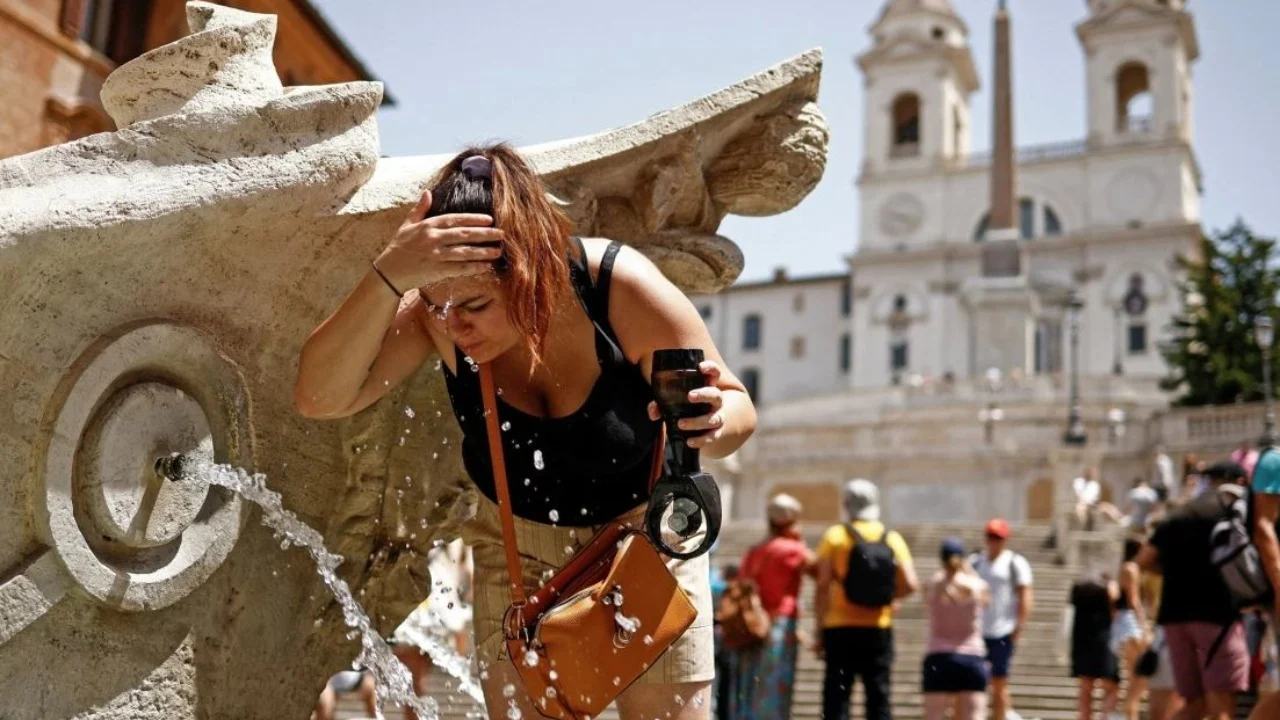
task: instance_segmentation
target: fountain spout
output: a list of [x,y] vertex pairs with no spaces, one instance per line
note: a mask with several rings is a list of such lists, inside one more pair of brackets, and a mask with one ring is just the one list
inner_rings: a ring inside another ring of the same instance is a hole
[[157,458],[154,464],[154,470],[156,475],[161,478],[172,481],[179,481],[183,476],[184,472],[189,465],[189,461],[186,456],[178,453],[175,453],[170,455]]

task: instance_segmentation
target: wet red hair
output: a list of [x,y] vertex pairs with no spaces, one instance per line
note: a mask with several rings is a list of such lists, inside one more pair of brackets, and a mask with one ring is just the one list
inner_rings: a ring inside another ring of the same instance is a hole
[[[431,183],[433,200],[428,216],[462,212],[490,214],[504,233],[503,258],[494,265],[506,295],[509,321],[523,336],[536,364],[541,362],[553,313],[563,293],[570,291],[569,256],[579,253],[572,241],[572,222],[548,200],[546,186],[521,155],[506,142],[491,145],[471,147],[458,154],[438,173]],[[491,178],[477,177],[462,170],[462,160],[477,155],[487,158],[492,166]]]

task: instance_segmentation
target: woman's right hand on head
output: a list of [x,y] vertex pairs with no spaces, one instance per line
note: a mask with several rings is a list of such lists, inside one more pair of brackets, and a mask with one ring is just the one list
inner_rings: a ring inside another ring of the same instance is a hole
[[493,227],[493,217],[482,214],[447,214],[426,218],[431,205],[431,193],[427,189],[403,224],[398,229],[392,241],[377,259],[378,268],[402,291],[454,277],[479,274],[489,270],[502,254],[503,230]]

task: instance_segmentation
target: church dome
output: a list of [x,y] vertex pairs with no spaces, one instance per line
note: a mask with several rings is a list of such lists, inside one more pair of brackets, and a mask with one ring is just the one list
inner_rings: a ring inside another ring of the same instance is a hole
[[881,19],[893,16],[908,14],[923,11],[945,14],[958,17],[949,0],[890,0],[882,12]]

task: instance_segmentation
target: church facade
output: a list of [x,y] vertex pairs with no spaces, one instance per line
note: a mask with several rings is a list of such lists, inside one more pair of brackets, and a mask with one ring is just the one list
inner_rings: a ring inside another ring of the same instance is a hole
[[[978,78],[965,22],[947,0],[888,0],[871,26],[869,47],[856,58],[865,80],[864,161],[857,180],[861,211],[842,312],[812,325],[791,311],[807,288],[800,278],[744,286],[709,324],[730,365],[766,378],[794,374],[795,357],[737,347],[752,319],[732,311],[786,323],[792,347],[804,332],[850,338],[851,353],[829,352],[814,360],[837,368],[787,398],[763,394],[758,434],[723,471],[737,517],[760,517],[767,497],[785,491],[804,501],[808,520],[838,520],[840,483],[861,476],[880,483],[886,515],[893,522],[978,522],[994,515],[1025,522],[1059,521],[1073,478],[1089,465],[1099,469],[1106,497],[1121,501],[1134,477],[1151,473],[1153,450],[1162,443],[1176,459],[1254,432],[1252,419],[1235,420],[1231,432],[1171,410],[1158,382],[1168,372],[1157,347],[1180,303],[1175,258],[1199,250],[1201,177],[1195,154],[1192,69],[1200,53],[1194,21],[1182,0],[1089,0],[1076,27],[1086,71],[1086,137],[1045,146],[1017,146],[1013,110],[1035,97],[1013,98],[1009,33],[1016,32],[1016,7],[997,9],[994,78]],[[972,101],[980,85],[990,82],[993,111],[992,152],[973,153]],[[1078,368],[1079,443],[1066,442],[1073,370]],[[838,293],[805,302],[839,303]]]
[[[1120,367],[1125,375],[1157,377],[1165,372],[1155,343],[1176,307],[1172,262],[1177,255],[1194,251],[1200,234],[1200,174],[1192,143],[1193,115],[1191,68],[1199,53],[1194,25],[1181,3],[1133,0],[1091,3],[1089,16],[1077,28],[1086,67],[1088,134],[1081,140],[1017,149],[1015,225],[1024,267],[1021,291],[998,301],[1022,306],[1016,317],[1000,313],[998,335],[982,331],[984,293],[974,280],[982,275],[982,243],[987,239],[992,155],[971,153],[970,100],[978,85],[965,24],[944,1],[890,2],[872,29],[873,45],[857,59],[865,78],[865,160],[858,182],[861,204],[858,249],[851,262],[854,285],[853,335],[856,349],[850,381],[854,388],[876,388],[921,378],[978,377],[995,368],[1006,374],[1054,373],[1070,369],[1065,302],[1072,289],[1080,299],[1080,371],[1087,375],[1104,375]],[[992,344],[1015,345],[1016,353],[994,351]]]

